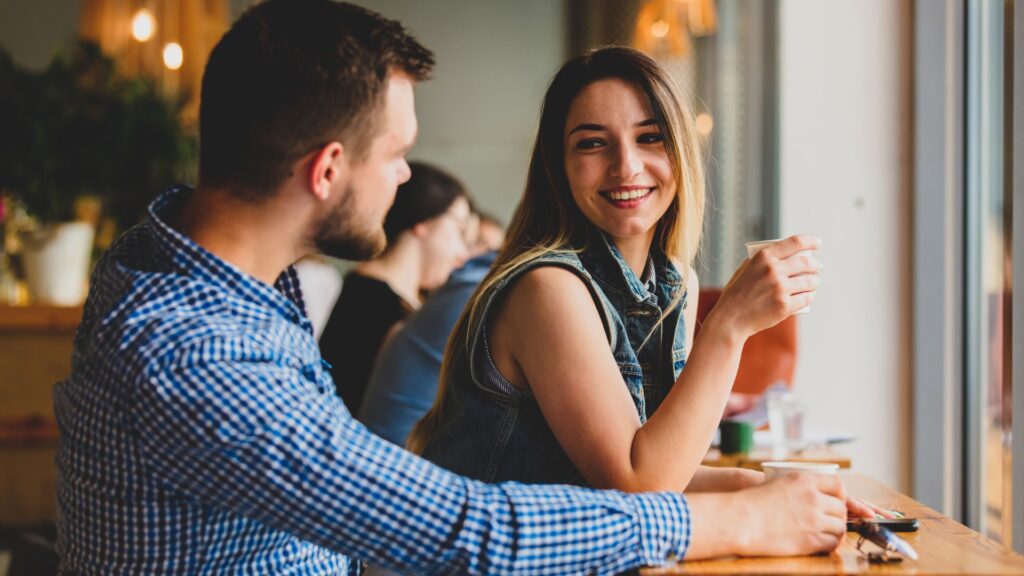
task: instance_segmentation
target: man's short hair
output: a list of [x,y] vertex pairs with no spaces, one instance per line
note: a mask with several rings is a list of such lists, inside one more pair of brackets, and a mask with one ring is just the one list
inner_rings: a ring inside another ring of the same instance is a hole
[[268,0],[247,10],[214,47],[203,75],[200,110],[200,182],[205,186],[226,186],[250,199],[264,198],[284,183],[295,160],[332,141],[340,141],[352,159],[362,159],[380,128],[386,83],[391,73],[401,72],[420,82],[430,76],[435,56],[395,21],[355,5],[327,0]]

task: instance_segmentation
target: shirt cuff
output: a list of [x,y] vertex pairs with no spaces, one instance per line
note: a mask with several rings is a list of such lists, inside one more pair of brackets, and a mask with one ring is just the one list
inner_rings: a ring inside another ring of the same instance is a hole
[[688,549],[692,533],[689,507],[686,497],[680,493],[664,492],[638,495],[637,504],[640,520],[640,545],[643,562],[647,565],[655,566],[682,561]]

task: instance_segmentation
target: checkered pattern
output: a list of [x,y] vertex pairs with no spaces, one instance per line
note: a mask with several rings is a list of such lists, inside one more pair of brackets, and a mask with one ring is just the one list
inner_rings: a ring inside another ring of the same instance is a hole
[[174,187],[152,204],[149,220],[124,235],[97,265],[83,321],[76,336],[72,375],[55,387],[55,409],[61,432],[58,466],[59,548],[63,569],[82,574],[338,574],[355,571],[354,557],[390,569],[421,573],[610,573],[683,556],[690,538],[689,512],[684,496],[676,494],[627,495],[560,486],[487,485],[455,476],[372,435],[347,412],[322,364],[303,306],[297,278],[289,268],[272,288],[252,278],[190,241],[165,223],[191,191]]

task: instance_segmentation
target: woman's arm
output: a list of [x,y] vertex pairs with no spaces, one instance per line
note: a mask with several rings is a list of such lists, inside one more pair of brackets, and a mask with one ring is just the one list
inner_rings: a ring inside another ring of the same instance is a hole
[[[697,469],[686,488],[687,493],[700,492],[731,492],[758,485],[765,481],[764,474],[760,471],[730,467],[712,467],[701,465]],[[699,301],[699,277],[691,266],[687,278],[687,305],[683,315],[685,326],[686,341],[685,346],[687,351],[692,350],[696,328],[696,324]],[[682,269],[683,265],[678,262],[674,262],[677,269]],[[730,399],[734,396],[730,393]]]
[[714,467],[701,465],[697,469],[686,489],[686,493],[703,492],[731,492],[759,485],[765,482],[765,476],[763,472],[747,469],[731,467]]
[[529,271],[513,286],[493,317],[489,331],[492,356],[498,369],[515,386],[531,389],[562,448],[592,486],[630,491],[682,490],[689,485],[709,445],[735,376],[743,343],[750,334],[778,322],[810,301],[818,266],[814,259],[784,259],[796,252],[818,247],[814,239],[794,237],[770,247],[740,268],[702,328],[701,339],[696,339],[684,370],[657,412],[642,426],[609,347],[600,315],[586,286],[572,272],[550,266]]

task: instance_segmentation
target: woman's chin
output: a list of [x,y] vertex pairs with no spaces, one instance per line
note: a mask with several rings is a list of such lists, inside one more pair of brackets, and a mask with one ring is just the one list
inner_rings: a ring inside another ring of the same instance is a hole
[[598,228],[617,240],[648,239],[654,231],[657,222],[634,221],[606,223],[598,225]]

